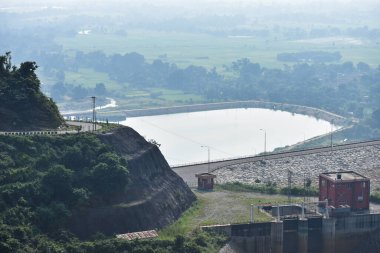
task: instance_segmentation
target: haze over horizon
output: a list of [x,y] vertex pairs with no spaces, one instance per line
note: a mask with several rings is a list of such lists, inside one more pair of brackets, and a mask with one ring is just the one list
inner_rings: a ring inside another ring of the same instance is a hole
[[315,11],[328,10],[338,12],[342,10],[360,10],[365,9],[378,11],[380,7],[379,1],[373,0],[365,0],[361,1],[349,0],[289,0],[285,1],[281,0],[274,0],[270,1],[260,0],[240,0],[236,1],[232,0],[192,0],[188,1],[184,0],[161,0],[152,2],[148,0],[111,0],[107,1],[99,0],[92,1],[88,0],[84,0],[79,3],[75,0],[53,0],[55,1],[41,0],[32,1],[24,0],[17,0],[13,1],[0,3],[0,9],[16,10],[16,7],[25,9],[30,8],[44,8],[48,7],[53,8],[63,7],[66,8],[85,9],[92,10],[105,7],[104,12],[109,8],[117,11],[120,7],[122,12],[128,8],[135,8],[137,7],[142,9],[159,8],[162,10],[170,10],[194,11],[205,14],[219,11],[232,12],[247,12],[248,10],[260,8],[276,8],[302,10],[311,10]]

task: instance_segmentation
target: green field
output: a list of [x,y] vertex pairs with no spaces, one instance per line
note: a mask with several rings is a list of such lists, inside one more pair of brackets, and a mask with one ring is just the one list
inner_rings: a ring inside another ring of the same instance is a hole
[[[217,71],[227,78],[234,76],[234,72],[226,71],[224,67],[241,58],[248,58],[253,62],[257,62],[268,68],[283,68],[286,63],[277,61],[277,53],[319,50],[333,52],[339,51],[343,57],[339,63],[350,61],[356,63],[365,62],[374,67],[380,66],[380,46],[376,41],[354,38],[333,37],[290,41],[279,38],[238,37],[218,36],[203,34],[150,31],[129,31],[127,35],[92,33],[85,35],[77,35],[73,37],[60,37],[55,40],[62,46],[67,56],[73,57],[73,52],[77,50],[88,52],[99,50],[109,55],[118,53],[123,54],[133,52],[137,52],[145,56],[146,60],[149,62],[159,58],[167,62],[176,64],[181,67],[192,65],[204,66],[209,69],[216,67]],[[85,68],[81,68],[76,71],[65,71],[65,82],[69,84],[80,85],[86,88],[94,88],[97,83],[104,83],[111,96],[118,95],[118,108],[110,108],[99,113],[119,115],[122,110],[178,105],[197,103],[201,103],[206,101],[205,97],[176,90],[147,88],[133,89],[126,83],[119,83],[109,78],[108,74]],[[59,103],[60,108],[66,108],[67,102],[72,108],[72,101]]]
[[[112,92],[124,97],[124,99],[117,99],[118,110],[123,109],[123,110],[132,109],[152,107],[167,106],[205,102],[205,100],[202,96],[194,94],[187,93],[183,91],[160,88],[134,89],[129,87],[129,85],[125,83],[119,83],[109,78],[108,74],[94,71],[94,70],[86,68],[80,68],[77,72],[69,71],[65,71],[65,82],[74,85],[79,85],[85,88],[94,88],[97,83],[103,83],[106,85],[107,91]],[[60,102],[59,105],[62,108],[66,107],[64,102]],[[107,112],[115,110],[111,108],[105,111]],[[74,102],[69,101],[70,105]],[[82,101],[78,101],[76,102],[82,103]]]
[[131,31],[125,36],[110,34],[100,34],[78,35],[74,37],[61,37],[56,39],[57,43],[63,46],[66,51],[77,50],[88,52],[99,50],[103,51],[107,54],[137,52],[144,55],[148,61],[160,58],[171,63],[175,63],[182,67],[193,65],[203,66],[210,69],[216,67],[218,71],[223,71],[223,65],[227,64],[242,58],[248,58],[253,62],[257,62],[264,66],[269,68],[282,67],[285,63],[277,61],[276,57],[278,53],[308,50],[320,50],[333,52],[340,51],[343,57],[341,61],[365,62],[374,67],[380,64],[380,46],[373,41],[368,41],[363,39],[345,38],[328,38],[305,40],[292,41],[273,38],[239,37],[215,36],[204,34],[176,33],[164,32]]
[[108,90],[117,91],[122,90],[123,88],[120,84],[115,81],[110,79],[107,73],[99,72],[97,72],[92,69],[84,68],[80,68],[77,72],[69,71],[65,71],[65,82],[70,84],[79,85],[80,85],[85,88],[94,88],[97,83],[105,83]]

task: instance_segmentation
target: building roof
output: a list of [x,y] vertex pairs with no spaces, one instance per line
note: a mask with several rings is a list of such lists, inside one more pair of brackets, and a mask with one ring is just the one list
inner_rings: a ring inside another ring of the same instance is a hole
[[202,173],[194,175],[198,178],[200,177],[201,178],[216,178],[216,175],[209,173]]
[[141,239],[145,239],[158,237],[158,233],[154,230],[150,230],[148,231],[144,231],[129,233],[123,234],[119,234],[115,236],[120,239],[124,239],[130,241],[128,240]]
[[339,172],[331,172],[319,174],[322,176],[330,180],[343,181],[363,180],[368,180],[368,178],[353,171],[343,171]]

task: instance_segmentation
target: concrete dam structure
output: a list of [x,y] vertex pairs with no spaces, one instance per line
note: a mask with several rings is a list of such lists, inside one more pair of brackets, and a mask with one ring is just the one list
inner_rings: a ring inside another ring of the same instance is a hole
[[321,217],[317,217],[284,219],[280,221],[257,223],[205,226],[201,229],[227,234],[235,244],[239,246],[244,252],[255,253],[336,253],[344,252],[347,253],[355,253],[360,244],[365,241],[368,235],[380,229],[380,214],[356,214],[348,216],[327,218]]

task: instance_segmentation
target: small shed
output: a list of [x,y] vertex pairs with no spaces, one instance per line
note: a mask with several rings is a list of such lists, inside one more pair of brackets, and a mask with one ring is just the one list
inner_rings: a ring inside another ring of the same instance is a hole
[[348,205],[354,210],[369,209],[370,185],[370,180],[364,176],[357,173],[353,171],[344,171],[340,172],[335,172],[323,173],[319,175],[319,200],[323,201],[327,198],[329,205],[338,208],[342,206]]
[[216,178],[216,175],[209,173],[202,173],[200,174],[196,174],[196,176],[198,179],[198,190],[213,190],[214,184],[214,178]]

